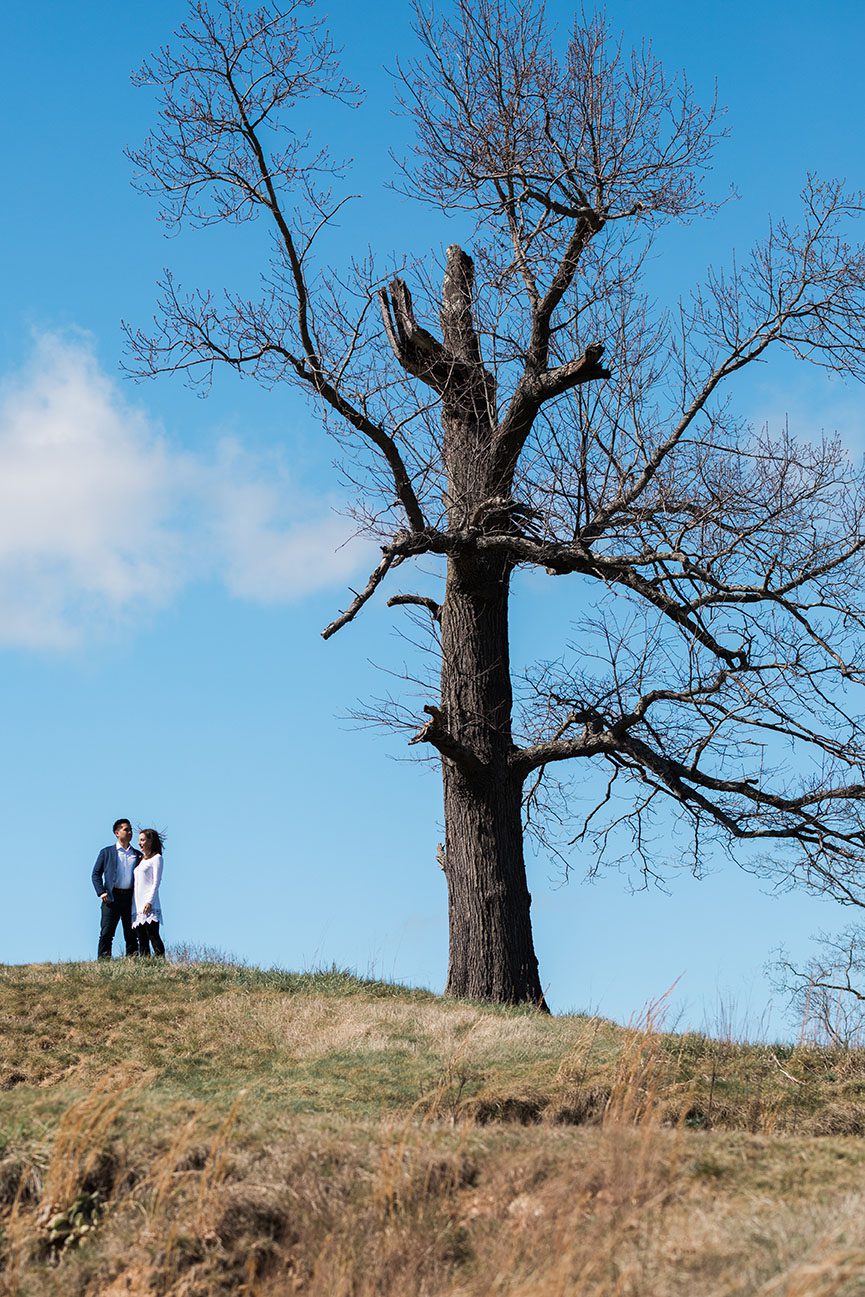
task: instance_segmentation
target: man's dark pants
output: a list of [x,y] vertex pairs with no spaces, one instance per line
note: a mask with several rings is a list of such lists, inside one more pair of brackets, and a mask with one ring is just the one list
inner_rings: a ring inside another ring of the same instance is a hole
[[122,924],[126,956],[137,955],[137,941],[132,925],[132,908],[133,888],[124,889],[116,887],[113,890],[113,900],[102,902],[101,924],[98,948],[98,958],[103,959],[111,958],[113,940],[118,924]]

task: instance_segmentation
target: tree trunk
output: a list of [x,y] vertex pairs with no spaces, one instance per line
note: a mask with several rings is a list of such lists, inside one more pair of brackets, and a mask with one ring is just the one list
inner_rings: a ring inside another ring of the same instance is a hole
[[450,733],[482,759],[483,770],[470,770],[445,757],[443,761],[445,828],[445,871],[448,882],[450,949],[447,995],[506,1003],[531,1003],[545,1008],[532,937],[529,896],[525,871],[521,811],[521,781],[510,773],[512,699],[508,641],[509,566],[497,559],[451,559],[442,616],[442,704]]

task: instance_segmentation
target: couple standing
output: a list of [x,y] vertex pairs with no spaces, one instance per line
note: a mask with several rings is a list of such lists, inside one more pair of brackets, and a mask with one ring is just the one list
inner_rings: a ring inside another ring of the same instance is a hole
[[163,868],[161,835],[154,829],[142,829],[138,836],[139,850],[131,846],[132,824],[127,818],[115,820],[113,828],[116,845],[102,848],[92,871],[92,881],[101,902],[101,921],[98,948],[98,959],[111,959],[113,939],[118,923],[122,924],[127,956],[150,955],[164,956],[165,948],[160,936],[159,927],[162,917],[159,899],[159,889]]

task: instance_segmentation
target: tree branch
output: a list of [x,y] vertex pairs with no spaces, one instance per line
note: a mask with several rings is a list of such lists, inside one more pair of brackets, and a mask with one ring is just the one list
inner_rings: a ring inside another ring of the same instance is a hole
[[486,766],[474,752],[452,736],[447,727],[447,716],[440,708],[427,704],[423,709],[431,717],[409,741],[410,745],[422,742],[429,743],[437,749],[443,757],[451,761],[470,777],[477,778],[486,774]]
[[372,573],[364,590],[358,593],[347,609],[321,632],[322,638],[327,640],[355,617],[364,605],[371,598],[391,567],[400,562],[400,556],[392,550],[386,550],[382,559]]
[[402,279],[396,278],[391,282],[390,290],[382,289],[379,294],[385,331],[396,359],[405,370],[442,395],[457,371],[465,369],[430,332],[418,324],[414,313],[410,291]]
[[434,622],[440,623],[442,614],[442,606],[429,596],[406,594],[392,596],[387,602],[387,606],[392,607],[410,605],[415,605],[426,609],[429,613]]

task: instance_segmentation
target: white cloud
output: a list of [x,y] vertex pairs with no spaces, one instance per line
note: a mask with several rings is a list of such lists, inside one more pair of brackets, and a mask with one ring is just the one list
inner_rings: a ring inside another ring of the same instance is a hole
[[[214,521],[209,529],[213,550],[225,584],[232,595],[268,603],[302,596],[324,586],[343,583],[357,571],[359,562],[368,562],[370,548],[362,542],[350,540],[351,530],[345,519],[316,503],[299,501],[283,468],[271,463],[264,477],[261,464],[255,465],[236,443],[224,440],[219,447],[217,459],[209,475],[208,508]],[[293,524],[285,526],[286,501],[293,498]]]
[[297,598],[326,585],[344,583],[368,560],[368,545],[348,541],[351,526],[333,513],[328,501],[302,496],[278,461],[256,459],[230,442],[222,443],[211,460],[177,449],[99,368],[85,339],[42,335],[25,370],[0,382],[0,645],[64,648],[98,635],[108,625],[162,606],[194,579],[217,578],[236,597],[272,602]]

